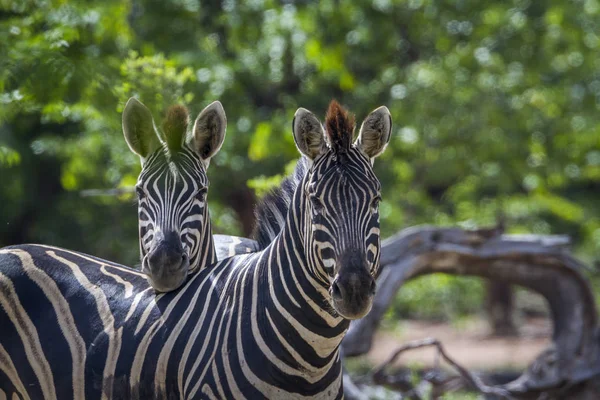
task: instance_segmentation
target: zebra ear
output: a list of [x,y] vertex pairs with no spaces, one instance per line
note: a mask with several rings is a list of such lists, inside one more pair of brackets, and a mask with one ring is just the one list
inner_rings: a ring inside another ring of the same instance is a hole
[[313,113],[308,110],[300,107],[295,114],[293,122],[293,134],[294,140],[299,151],[313,161],[319,154],[321,154],[326,147],[323,128],[321,122]]
[[369,114],[365,119],[361,126],[359,135],[354,145],[370,158],[373,159],[383,153],[391,137],[392,121],[391,115],[389,110],[386,106],[381,106]]
[[195,121],[192,135],[188,140],[188,145],[204,160],[207,165],[212,157],[219,151],[225,138],[227,121],[224,109],[222,105],[219,101],[215,101],[209,105],[200,113]]
[[132,97],[127,102],[122,115],[122,125],[124,136],[128,145],[132,151],[141,157],[142,161],[161,145],[154,126],[154,122],[151,113],[148,108],[136,99]]

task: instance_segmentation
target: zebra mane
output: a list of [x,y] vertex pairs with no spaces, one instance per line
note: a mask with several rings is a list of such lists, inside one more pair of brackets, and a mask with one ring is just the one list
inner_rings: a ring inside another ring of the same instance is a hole
[[309,168],[309,161],[305,156],[298,160],[298,161],[292,174],[283,179],[279,187],[273,189],[261,199],[255,209],[256,223],[253,231],[252,236],[258,243],[259,249],[265,249],[281,231],[285,222],[289,207],[296,189],[306,174]]
[[354,116],[348,113],[336,100],[332,100],[327,111],[325,123],[326,131],[326,136],[330,146],[335,153],[346,153],[350,148],[352,142],[355,125],[355,121]]
[[189,114],[187,108],[181,105],[173,105],[167,110],[165,119],[162,124],[162,129],[164,133],[167,146],[169,150],[175,151],[180,150],[186,133],[189,122]]

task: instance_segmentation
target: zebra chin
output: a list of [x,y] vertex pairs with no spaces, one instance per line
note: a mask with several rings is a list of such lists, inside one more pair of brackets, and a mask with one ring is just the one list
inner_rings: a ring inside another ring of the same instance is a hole
[[167,267],[163,266],[160,268],[153,268],[149,266],[145,257],[142,266],[142,272],[144,272],[149,283],[156,292],[168,292],[176,290],[184,284],[188,275],[190,265],[189,262],[189,258],[185,255],[178,266],[171,266]]
[[367,298],[357,301],[350,302],[338,299],[334,297],[332,299],[332,303],[333,307],[338,314],[342,317],[349,320],[353,320],[362,318],[367,315],[370,311],[372,307],[374,295],[368,295]]

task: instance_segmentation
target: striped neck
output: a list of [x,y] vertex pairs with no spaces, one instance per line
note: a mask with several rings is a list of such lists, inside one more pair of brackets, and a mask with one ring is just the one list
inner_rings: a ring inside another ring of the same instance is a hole
[[338,380],[337,374],[341,374],[339,346],[349,326],[349,321],[339,316],[330,304],[329,283],[324,281],[322,275],[309,260],[309,255],[304,243],[306,225],[311,221],[303,216],[307,199],[303,193],[303,185],[299,185],[293,197],[283,229],[261,255],[262,260],[267,263],[267,281],[263,287],[271,292],[266,307],[267,318],[274,329],[269,331],[265,340],[269,339],[268,335],[273,335],[273,343],[282,342],[284,349],[277,354],[290,354],[282,359],[285,363],[293,365],[312,381],[317,381],[329,375],[328,380]]
[[199,238],[195,238],[200,241],[194,250],[190,255],[190,266],[189,273],[191,274],[196,272],[217,262],[216,250],[213,238],[210,216],[208,209],[208,204],[206,204],[203,210],[202,218],[203,218],[202,230]]

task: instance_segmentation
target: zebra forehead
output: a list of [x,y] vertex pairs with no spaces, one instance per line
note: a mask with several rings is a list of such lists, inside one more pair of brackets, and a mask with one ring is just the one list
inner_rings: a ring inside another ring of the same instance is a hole
[[314,183],[321,181],[334,181],[363,182],[372,182],[379,189],[379,181],[373,172],[372,165],[369,159],[358,150],[353,147],[345,153],[343,157],[331,150],[315,161],[313,168],[312,179]]
[[355,195],[362,199],[365,193],[372,195],[376,195],[381,190],[380,182],[374,174],[368,174],[360,170],[355,170],[343,169],[339,171],[329,171],[317,179],[312,180],[309,184],[309,193],[317,195],[325,194],[327,197],[332,195],[337,199],[350,195]]
[[171,151],[168,148],[164,147],[157,150],[147,161],[140,176],[140,181],[149,180],[153,180],[157,178],[169,176],[175,183],[184,181],[193,186],[199,185],[206,186],[208,182],[204,166],[198,156],[190,150],[184,147],[177,152]]

